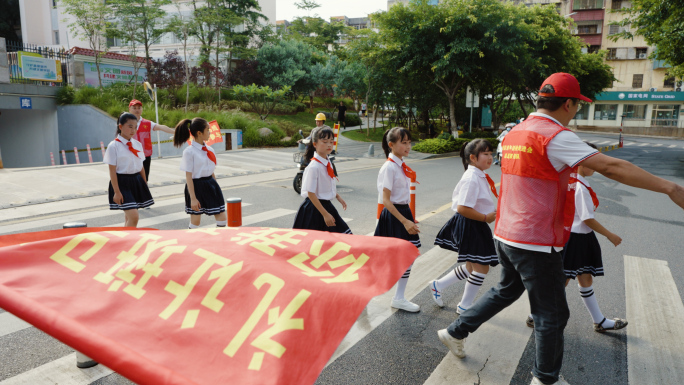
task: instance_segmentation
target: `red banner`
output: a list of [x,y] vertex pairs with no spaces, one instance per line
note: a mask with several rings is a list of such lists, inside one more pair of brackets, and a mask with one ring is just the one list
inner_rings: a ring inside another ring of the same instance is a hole
[[164,231],[135,230],[87,232],[63,236],[67,230],[40,233],[38,237],[24,237],[22,243],[8,241],[8,235],[0,239],[0,278],[0,306],[138,384],[312,384],[371,298],[389,290],[420,253],[408,242],[390,238],[335,234],[325,232],[267,228],[227,228]]
[[[215,143],[223,142],[223,138],[220,131],[220,128],[216,120],[212,120],[214,121],[209,122],[210,135],[209,139],[205,141],[205,145],[211,146]],[[190,139],[188,139],[187,144],[191,145],[192,141],[194,140],[192,135],[190,135]]]

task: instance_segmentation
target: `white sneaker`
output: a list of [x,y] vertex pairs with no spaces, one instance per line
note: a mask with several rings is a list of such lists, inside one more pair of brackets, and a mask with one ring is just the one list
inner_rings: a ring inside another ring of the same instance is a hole
[[460,315],[467,310],[467,308],[462,307],[460,301],[459,304],[457,306],[456,313]]
[[436,304],[440,307],[444,307],[444,303],[443,303],[441,291],[438,290],[437,286],[437,282],[438,281],[434,280],[429,284],[429,288],[431,292],[433,300],[434,300]]
[[465,339],[457,339],[451,336],[446,329],[438,330],[438,338],[456,357],[461,358],[465,357],[464,343]]
[[409,312],[417,312],[420,310],[420,306],[407,300],[404,298],[400,299],[392,299],[391,306],[391,307]]
[[[566,382],[562,376],[559,376],[559,380],[556,382],[549,385],[570,385],[567,381]],[[530,385],[544,385],[539,379],[533,376],[533,379]]]

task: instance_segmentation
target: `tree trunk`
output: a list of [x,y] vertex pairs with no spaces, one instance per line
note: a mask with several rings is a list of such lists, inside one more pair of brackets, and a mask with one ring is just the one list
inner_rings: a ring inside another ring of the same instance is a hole
[[313,106],[314,98],[312,94],[312,92],[310,92],[309,95],[310,113],[312,114],[314,113]]
[[455,102],[453,97],[449,97],[449,105],[450,113],[449,111],[450,123],[450,129],[457,139],[458,137],[458,133],[456,129],[455,118]]
[[184,33],[184,56],[185,72],[186,96],[185,109],[185,113],[187,113],[189,100],[189,85],[190,87],[189,78],[189,69],[187,55],[187,41],[188,37],[187,33]]

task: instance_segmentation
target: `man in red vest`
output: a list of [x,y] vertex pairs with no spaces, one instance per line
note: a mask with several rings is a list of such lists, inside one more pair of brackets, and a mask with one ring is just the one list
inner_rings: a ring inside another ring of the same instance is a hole
[[174,134],[174,129],[145,119],[141,117],[142,111],[142,102],[136,99],[132,99],[129,104],[129,112],[136,116],[138,120],[136,135],[133,137],[140,142],[143,146],[145,157],[143,164],[147,181],[149,177],[151,158],[153,151],[153,145],[151,136],[151,132],[161,130],[170,134]]
[[534,324],[536,351],[532,384],[569,384],[559,375],[563,357],[563,332],[570,315],[565,294],[565,279],[561,251],[569,237],[574,211],[574,186],[568,181],[579,165],[596,171],[611,179],[631,186],[667,194],[677,205],[684,208],[684,187],[653,175],[626,161],[604,155],[584,143],[572,132],[565,127],[576,114],[581,100],[588,102],[592,101],[581,95],[579,83],[571,74],[557,72],[545,80],[538,94],[536,112],[531,114],[524,122],[515,126],[503,139],[502,178],[494,237],[502,271],[499,284],[484,295],[447,328],[438,332],[439,339],[459,358],[465,357],[464,339],[500,311],[513,303],[527,290]]

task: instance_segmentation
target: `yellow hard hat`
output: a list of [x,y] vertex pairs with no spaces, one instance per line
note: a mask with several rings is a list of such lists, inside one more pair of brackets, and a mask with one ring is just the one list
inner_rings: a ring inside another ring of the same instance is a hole
[[320,120],[325,121],[326,119],[326,117],[324,113],[318,113],[315,118],[315,120]]

